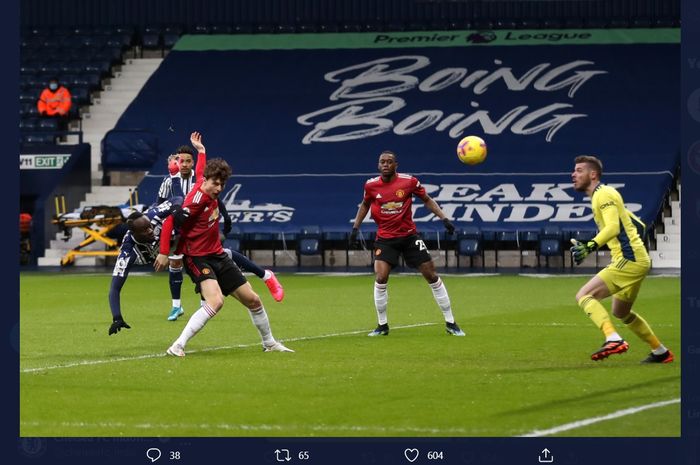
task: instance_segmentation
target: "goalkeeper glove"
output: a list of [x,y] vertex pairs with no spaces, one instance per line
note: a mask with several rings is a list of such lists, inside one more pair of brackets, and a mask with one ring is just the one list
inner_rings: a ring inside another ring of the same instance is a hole
[[123,328],[129,329],[131,328],[122,318],[118,318],[113,320],[113,322],[109,329],[108,335],[116,334],[118,332]]
[[572,246],[570,249],[574,262],[579,266],[587,256],[598,249],[598,245],[595,241],[591,240],[585,243],[578,241],[574,239],[571,239]]
[[452,235],[455,231],[455,227],[452,223],[448,218],[443,218],[442,221],[447,232],[447,234]]

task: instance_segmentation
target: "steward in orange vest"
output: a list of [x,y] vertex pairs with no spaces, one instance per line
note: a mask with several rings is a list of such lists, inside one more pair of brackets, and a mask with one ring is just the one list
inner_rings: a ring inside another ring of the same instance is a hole
[[67,88],[61,86],[56,78],[52,78],[49,83],[49,86],[43,90],[37,103],[37,107],[40,115],[49,116],[67,116],[72,104],[71,95]]

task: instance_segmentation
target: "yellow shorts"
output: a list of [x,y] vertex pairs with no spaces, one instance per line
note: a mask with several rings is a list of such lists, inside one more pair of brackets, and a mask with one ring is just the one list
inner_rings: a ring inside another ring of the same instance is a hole
[[647,275],[651,265],[650,261],[647,260],[634,262],[626,259],[620,259],[612,262],[597,274],[606,284],[611,294],[614,297],[622,301],[633,303],[638,295],[643,280]]

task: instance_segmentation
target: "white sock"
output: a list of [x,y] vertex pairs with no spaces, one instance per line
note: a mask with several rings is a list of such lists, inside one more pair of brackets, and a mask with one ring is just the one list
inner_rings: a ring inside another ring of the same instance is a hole
[[175,307],[181,307],[181,300],[179,299],[172,299],[172,306]]
[[262,281],[266,281],[272,277],[272,275],[270,271],[269,270],[265,270],[264,275],[262,279],[264,280]]
[[431,283],[430,286],[434,297],[443,314],[445,321],[449,323],[454,323],[454,319],[451,308],[451,304],[449,296],[441,278],[439,278],[435,283]]
[[387,309],[388,297],[387,284],[380,284],[375,282],[374,291],[374,301],[377,314],[378,320],[379,325],[387,324]]
[[200,306],[204,306],[206,303],[206,301],[205,300],[201,300],[200,298]]
[[661,355],[667,352],[668,349],[662,344],[660,346],[655,349],[652,350],[652,353],[656,355]]
[[275,340],[272,335],[268,317],[264,308],[265,307],[261,307],[256,311],[254,311],[249,309],[249,313],[254,324],[258,330],[260,334],[262,341],[265,345],[269,345],[274,344]]
[[216,312],[208,304],[204,303],[190,318],[178,339],[175,342],[184,348],[188,341],[200,331],[204,327],[208,320],[216,315]]
[[606,337],[606,342],[613,341],[621,341],[622,339],[622,338],[617,332],[613,332],[613,333]]

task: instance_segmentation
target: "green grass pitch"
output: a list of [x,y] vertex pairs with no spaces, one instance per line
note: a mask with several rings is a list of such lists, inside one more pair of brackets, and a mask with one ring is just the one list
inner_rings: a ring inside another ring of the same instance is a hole
[[[184,317],[175,323],[166,321],[170,303],[167,275],[132,274],[122,291],[122,313],[132,328],[108,337],[111,318],[108,304],[109,274],[29,273],[20,275],[20,436],[176,436],[476,437],[504,437],[537,434],[569,436],[680,436],[680,359],[669,365],[639,365],[650,349],[619,323],[618,330],[632,345],[628,353],[593,363],[588,355],[602,343],[602,336],[574,302],[575,291],[590,277],[467,276],[443,275],[458,323],[467,333],[466,338],[447,336],[440,312],[425,281],[419,275],[392,275],[389,284],[389,336],[370,338],[365,335],[377,324],[372,298],[373,275],[279,275],[287,295],[282,303],[274,303],[262,281],[251,275],[250,280],[266,305],[274,335],[297,353],[263,353],[258,334],[243,306],[229,297],[220,313],[189,343],[183,360],[163,355],[199,304],[188,277],[183,288]],[[652,326],[658,336],[672,350],[680,347],[680,283],[678,277],[650,277],[645,281],[635,308]]]

